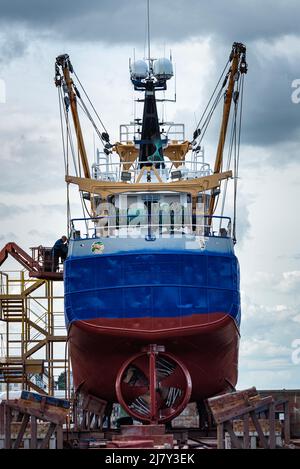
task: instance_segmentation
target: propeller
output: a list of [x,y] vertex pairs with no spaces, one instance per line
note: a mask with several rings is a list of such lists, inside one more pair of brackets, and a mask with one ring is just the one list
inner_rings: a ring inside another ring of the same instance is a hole
[[178,359],[172,355],[162,351],[158,351],[158,347],[151,345],[148,351],[143,352],[134,356],[125,362],[119,371],[116,382],[116,391],[118,399],[123,408],[135,419],[150,422],[160,423],[168,421],[177,416],[185,407],[190,399],[192,386],[189,372],[183,363]]

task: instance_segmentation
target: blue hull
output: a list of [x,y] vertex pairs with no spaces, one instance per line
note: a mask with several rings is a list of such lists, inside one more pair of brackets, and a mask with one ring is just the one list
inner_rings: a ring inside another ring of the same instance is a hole
[[199,314],[205,314],[223,312],[232,316],[239,327],[240,320],[239,267],[236,255],[226,253],[174,251],[152,252],[136,252],[132,252],[96,255],[92,254],[84,256],[70,257],[65,261],[65,308],[67,324],[80,320],[86,320],[99,318],[108,319],[171,317],[181,317]]

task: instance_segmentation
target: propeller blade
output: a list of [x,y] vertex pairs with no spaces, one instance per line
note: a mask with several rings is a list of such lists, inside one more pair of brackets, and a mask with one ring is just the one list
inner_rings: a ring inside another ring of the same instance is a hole
[[181,389],[185,389],[185,387],[186,383],[185,378],[181,369],[178,365],[176,367],[170,375],[160,380],[159,383],[160,387],[176,387]]
[[131,403],[132,402],[139,397],[142,396],[148,392],[149,392],[149,387],[147,386],[131,385],[123,382],[122,385],[122,394],[124,398],[124,399],[127,403]]

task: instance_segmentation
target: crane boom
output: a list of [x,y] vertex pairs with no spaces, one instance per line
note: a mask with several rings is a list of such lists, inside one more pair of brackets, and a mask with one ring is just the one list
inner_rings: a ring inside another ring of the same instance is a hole
[[57,57],[56,62],[56,86],[61,86],[62,82],[61,77],[59,73],[59,67],[61,67],[63,74],[64,78],[64,82],[68,96],[74,124],[77,139],[79,154],[85,178],[91,178],[90,170],[85,146],[78,112],[77,105],[77,100],[75,91],[73,81],[70,74],[73,70],[69,57],[66,53]]
[[[231,61],[231,66],[229,74],[229,80],[227,89],[225,95],[222,120],[218,145],[217,150],[214,168],[214,174],[218,173],[222,170],[223,155],[226,138],[228,124],[233,96],[235,82],[239,72],[242,73],[247,73],[247,65],[245,59],[246,47],[240,43],[234,43],[230,57]],[[215,208],[216,195],[212,191],[209,207],[209,224],[211,224],[212,218]]]

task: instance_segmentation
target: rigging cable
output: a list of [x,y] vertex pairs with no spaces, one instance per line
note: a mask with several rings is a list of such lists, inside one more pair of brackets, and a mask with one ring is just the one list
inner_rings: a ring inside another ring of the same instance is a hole
[[[62,97],[62,91],[61,93],[61,101],[63,102],[63,106],[66,126],[66,135],[67,145],[66,143],[67,151],[67,159],[68,161],[69,147],[70,146],[74,168],[75,173],[77,178],[80,174],[80,164],[79,167],[79,174],[76,161],[74,144],[72,136],[72,131],[70,125],[69,116],[68,111],[67,111],[65,102]],[[84,202],[83,201],[83,196],[81,191],[80,193],[80,197],[83,214],[84,218],[86,218],[86,212],[90,217],[90,215]],[[70,222],[71,216],[71,211],[69,206],[69,212],[68,217]],[[86,230],[88,230],[88,226],[86,220],[85,222]],[[70,206],[70,201],[69,204]]]
[[[229,171],[230,166],[232,158],[232,154],[233,150],[236,132],[237,116],[239,101],[239,99],[235,102],[234,115],[234,117],[232,121],[232,125],[230,135],[229,146],[228,151],[228,155],[226,167],[226,171]],[[224,196],[223,196],[221,212],[221,217],[223,217],[226,198],[228,183],[228,179],[227,179],[224,184]],[[237,84],[237,90],[235,90],[239,93],[239,84]],[[221,219],[220,221],[220,229],[221,227]],[[239,98],[239,94],[238,95]]]
[[199,138],[198,143],[199,145],[202,141],[206,133],[208,127],[210,123],[212,117],[218,105],[221,101],[223,95],[222,93],[222,89],[221,89],[218,94],[209,113],[204,122],[200,136],[200,140]]
[[[63,103],[64,114],[65,118],[66,128],[66,138],[70,145],[73,162],[76,177],[78,177],[78,170],[76,161],[75,156],[74,146],[73,143],[72,138],[69,121],[68,114],[67,110],[65,106],[65,103],[62,97],[62,92],[61,94],[61,99]],[[68,151],[68,146],[67,148],[67,153]]]
[[61,97],[60,96],[61,92],[61,88],[59,87],[57,87],[58,95],[59,106],[59,110],[61,129],[61,134],[63,149],[64,162],[65,170],[65,174],[67,174],[67,165],[66,156],[65,143],[64,139],[65,139],[63,126],[62,109]]
[[236,240],[236,224],[237,202],[237,184],[239,168],[240,151],[241,131],[241,127],[243,108],[243,104],[244,82],[244,74],[242,75],[241,84],[241,102],[239,120],[238,141],[237,152],[235,166],[234,190],[234,207],[233,228],[233,238],[235,242]]
[[[60,117],[61,133],[63,149],[64,162],[65,168],[65,175],[69,175],[69,158],[68,147],[67,134],[65,138],[64,131],[63,121],[62,110],[62,92],[61,87],[57,87],[58,91],[59,111]],[[66,197],[67,217],[67,230],[68,238],[70,235],[70,221],[71,215],[70,206],[69,183],[67,183]],[[66,137],[66,141],[65,143],[65,139]]]
[[[195,131],[197,131],[199,129],[200,125],[213,98],[223,77],[228,65],[230,61],[228,60],[225,66],[217,83],[209,100],[196,127]],[[221,90],[223,89],[227,81],[228,75],[227,73],[226,81],[223,82]]]
[[86,115],[86,116],[89,120],[93,126],[98,136],[102,143],[103,144],[105,144],[104,140],[102,137],[101,133],[91,115],[88,109],[85,104],[82,100],[80,96],[79,99],[79,101],[77,101],[79,106],[83,111]]
[[107,134],[108,132],[103,122],[93,104],[88,95],[79,78],[74,70],[73,71],[73,72],[81,87],[92,108],[100,123],[103,129]]

